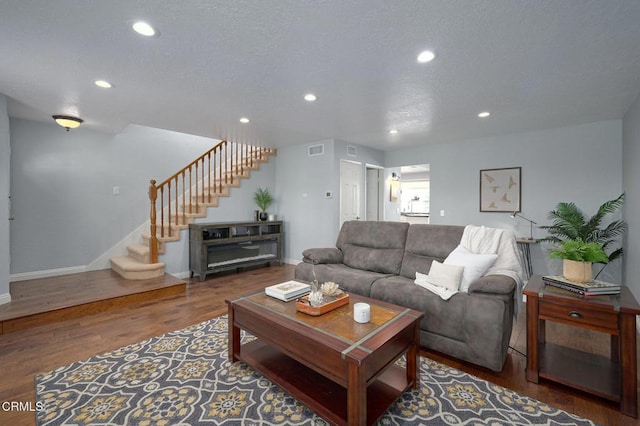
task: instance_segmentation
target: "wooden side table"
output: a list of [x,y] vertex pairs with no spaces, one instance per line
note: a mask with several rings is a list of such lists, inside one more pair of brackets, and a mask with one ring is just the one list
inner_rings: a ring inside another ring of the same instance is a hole
[[[640,307],[628,288],[623,286],[621,294],[613,296],[592,296],[587,298],[544,284],[540,276],[532,276],[523,292],[527,297],[527,365],[526,376],[527,380],[536,383],[542,378],[560,383],[619,403],[622,414],[638,418],[637,391],[636,315],[640,315]],[[545,341],[545,321],[552,321],[605,333],[610,335],[610,358],[587,353]]]

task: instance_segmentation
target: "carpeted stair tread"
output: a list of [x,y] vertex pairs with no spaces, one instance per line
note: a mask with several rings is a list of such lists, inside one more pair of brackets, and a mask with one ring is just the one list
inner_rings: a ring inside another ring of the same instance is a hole
[[165,264],[161,262],[155,263],[143,263],[129,256],[117,256],[110,259],[112,269],[126,279],[146,279],[158,277],[164,275],[165,269]]
[[128,244],[127,249],[129,256],[136,260],[140,262],[146,263],[150,263],[150,249],[148,245],[140,244]]

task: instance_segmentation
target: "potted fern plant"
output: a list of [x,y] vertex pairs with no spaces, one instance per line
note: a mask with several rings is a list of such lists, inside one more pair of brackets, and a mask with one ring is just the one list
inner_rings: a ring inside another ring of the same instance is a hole
[[556,247],[551,250],[549,254],[549,258],[558,258],[563,259],[563,276],[568,280],[580,283],[585,283],[592,280],[592,263],[608,263],[609,260],[600,243],[594,242],[585,242],[579,239],[569,239],[563,241]]
[[[556,209],[551,211],[547,217],[553,221],[551,225],[539,227],[548,232],[549,236],[540,240],[552,243],[558,246],[550,251],[550,257],[589,263],[581,266],[587,268],[591,271],[592,263],[600,263],[607,264],[623,255],[622,247],[613,248],[618,242],[619,238],[627,229],[626,223],[622,220],[614,220],[604,227],[602,224],[605,217],[617,211],[622,207],[624,200],[624,193],[615,199],[606,202],[601,205],[595,215],[588,217],[572,202],[562,202],[557,204]],[[604,266],[598,273],[602,272]]]
[[274,198],[270,193],[268,189],[258,188],[254,195],[254,200],[256,204],[260,210],[259,217],[261,221],[266,221],[268,218],[267,208],[274,202]]

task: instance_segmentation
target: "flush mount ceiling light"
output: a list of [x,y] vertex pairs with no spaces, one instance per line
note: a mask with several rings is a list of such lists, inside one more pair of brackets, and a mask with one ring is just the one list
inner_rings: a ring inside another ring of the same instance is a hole
[[309,93],[305,95],[304,98],[306,101],[311,102],[315,101],[317,99],[316,95],[312,94],[313,93]]
[[58,125],[62,126],[68,131],[71,129],[75,129],[83,123],[82,119],[75,117],[60,115],[53,115],[52,117]]
[[132,26],[133,30],[142,35],[147,37],[151,37],[159,35],[159,32],[149,24],[143,21],[136,21]]
[[486,118],[490,116],[491,114],[490,112],[486,111],[480,113],[479,112],[478,117],[482,118]]
[[435,57],[435,53],[429,50],[426,50],[422,52],[417,56],[417,61],[420,63],[426,63],[432,61]]
[[396,129],[392,129],[387,132],[390,134],[397,134],[399,131]]
[[95,80],[94,83],[97,86],[103,88],[112,88],[113,86],[111,83],[105,80]]
[[239,119],[240,122],[244,124],[246,124],[250,122],[249,118],[243,117]]

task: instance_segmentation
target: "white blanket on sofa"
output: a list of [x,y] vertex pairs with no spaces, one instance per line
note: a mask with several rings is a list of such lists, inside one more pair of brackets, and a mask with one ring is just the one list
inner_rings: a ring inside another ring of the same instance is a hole
[[500,274],[513,278],[516,283],[516,290],[514,304],[514,315],[517,318],[521,309],[522,299],[522,294],[525,278],[520,252],[517,243],[515,233],[510,230],[471,225],[467,225],[464,229],[460,244],[473,253],[486,254],[497,254],[497,258],[485,275]]

